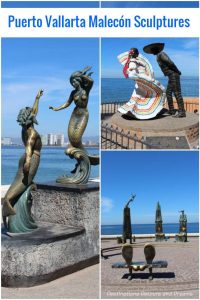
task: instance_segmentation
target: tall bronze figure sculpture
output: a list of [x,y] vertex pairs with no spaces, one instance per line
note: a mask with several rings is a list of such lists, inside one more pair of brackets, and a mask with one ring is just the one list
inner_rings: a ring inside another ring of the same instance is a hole
[[91,77],[92,72],[86,74],[92,67],[87,67],[81,71],[77,71],[73,73],[70,78],[70,82],[74,89],[71,93],[68,100],[64,104],[57,108],[51,106],[48,108],[54,111],[58,111],[69,107],[72,102],[75,102],[75,107],[71,116],[68,127],[68,137],[72,147],[67,149],[66,149],[65,153],[71,158],[75,158],[77,161],[75,168],[72,172],[75,175],[71,176],[63,176],[57,179],[57,182],[64,183],[87,183],[89,178],[91,165],[95,165],[99,164],[99,157],[89,155],[84,148],[82,142],[82,136],[86,128],[88,122],[89,114],[87,107],[89,98],[89,94],[92,88],[93,84],[93,80]]
[[[164,75],[168,77],[168,83],[166,91],[166,93],[169,109],[169,114],[179,118],[184,117],[186,117],[183,98],[181,93],[181,89],[180,78],[181,73],[180,71],[174,63],[165,52],[161,51],[164,49],[164,43],[155,43],[148,45],[143,48],[144,52],[158,56],[157,57],[157,61]],[[174,107],[172,95],[173,93],[175,97],[177,102],[178,108],[178,114],[176,114]]]
[[132,232],[131,221],[131,217],[130,208],[127,206],[135,199],[136,195],[132,195],[131,197],[124,208],[123,217],[123,243],[126,243],[126,240],[129,239],[130,241],[131,244],[132,242]]
[[25,232],[37,228],[37,226],[32,218],[30,210],[30,192],[33,187],[34,189],[33,179],[37,171],[39,165],[40,159],[40,152],[42,145],[40,136],[34,128],[34,123],[38,124],[36,117],[38,112],[39,98],[43,95],[43,91],[41,89],[36,96],[34,104],[32,108],[28,107],[21,109],[19,113],[17,118],[17,122],[22,126],[22,140],[25,147],[25,152],[22,156],[19,161],[19,165],[17,173],[13,182],[12,183],[5,196],[3,205],[2,212],[4,224],[10,232]]
[[162,220],[161,207],[159,203],[160,202],[157,202],[156,212],[155,223],[155,227],[156,233],[155,235],[156,241],[159,241],[164,240],[165,236],[163,232]]

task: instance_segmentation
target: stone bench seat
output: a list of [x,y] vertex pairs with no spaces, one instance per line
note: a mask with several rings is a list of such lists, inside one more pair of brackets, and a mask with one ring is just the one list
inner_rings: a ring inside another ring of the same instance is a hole
[[131,262],[131,264],[127,264],[126,262],[118,262],[113,264],[112,267],[113,268],[128,268],[129,270],[129,274],[128,279],[131,280],[132,278],[132,271],[144,271],[145,269],[149,269],[149,280],[153,280],[153,271],[152,273],[153,268],[167,268],[168,264],[167,261],[156,261],[149,263],[148,263],[145,261],[139,261],[137,262]]
[[166,261],[155,261],[151,263],[147,263],[146,261],[140,261],[136,262],[132,262],[129,266],[126,262],[118,262],[113,264],[112,267],[113,268],[131,268],[135,271],[142,271],[147,268],[167,268],[168,264],[168,262]]

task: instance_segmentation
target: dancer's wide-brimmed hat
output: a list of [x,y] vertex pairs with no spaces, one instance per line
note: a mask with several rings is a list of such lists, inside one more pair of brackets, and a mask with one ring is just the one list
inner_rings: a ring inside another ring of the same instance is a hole
[[144,52],[149,54],[153,54],[155,50],[159,53],[160,52],[164,49],[164,45],[166,44],[163,43],[152,43],[154,44],[150,44],[144,47],[143,50]]

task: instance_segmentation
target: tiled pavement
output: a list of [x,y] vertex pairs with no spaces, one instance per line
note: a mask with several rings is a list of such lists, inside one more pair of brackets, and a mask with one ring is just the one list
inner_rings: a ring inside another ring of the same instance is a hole
[[[121,251],[117,250],[109,253],[113,255],[106,260],[102,259],[101,263],[102,283],[102,298],[172,298],[198,298],[199,263],[198,238],[190,238],[188,243],[175,242],[173,238],[170,241],[158,243],[154,243],[156,250],[156,260],[168,260],[168,265],[167,269],[155,269],[153,270],[155,278],[151,281],[148,280],[148,270],[136,272],[132,273],[134,274],[132,280],[127,280],[127,276],[128,272],[127,269],[112,269],[111,267],[114,262],[123,261],[121,254],[115,255]],[[144,244],[138,244],[138,246],[134,249],[133,260],[144,260],[143,248]],[[115,241],[102,241],[102,248],[117,245]]]

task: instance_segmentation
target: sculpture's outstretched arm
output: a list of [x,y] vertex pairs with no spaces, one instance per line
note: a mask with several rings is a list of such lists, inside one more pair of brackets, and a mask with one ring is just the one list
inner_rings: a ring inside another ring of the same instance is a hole
[[70,105],[73,101],[73,93],[75,92],[71,92],[69,99],[62,105],[57,108],[50,106],[49,105],[49,109],[52,109],[54,111],[58,111],[66,108],[70,106]]
[[129,203],[133,201],[134,201],[134,200],[136,196],[137,195],[132,195],[128,202],[127,201],[126,207],[128,207]]
[[34,114],[36,116],[38,112],[39,100],[40,98],[43,94],[43,90],[39,90],[37,95],[36,96],[35,101],[32,108],[32,114]]

